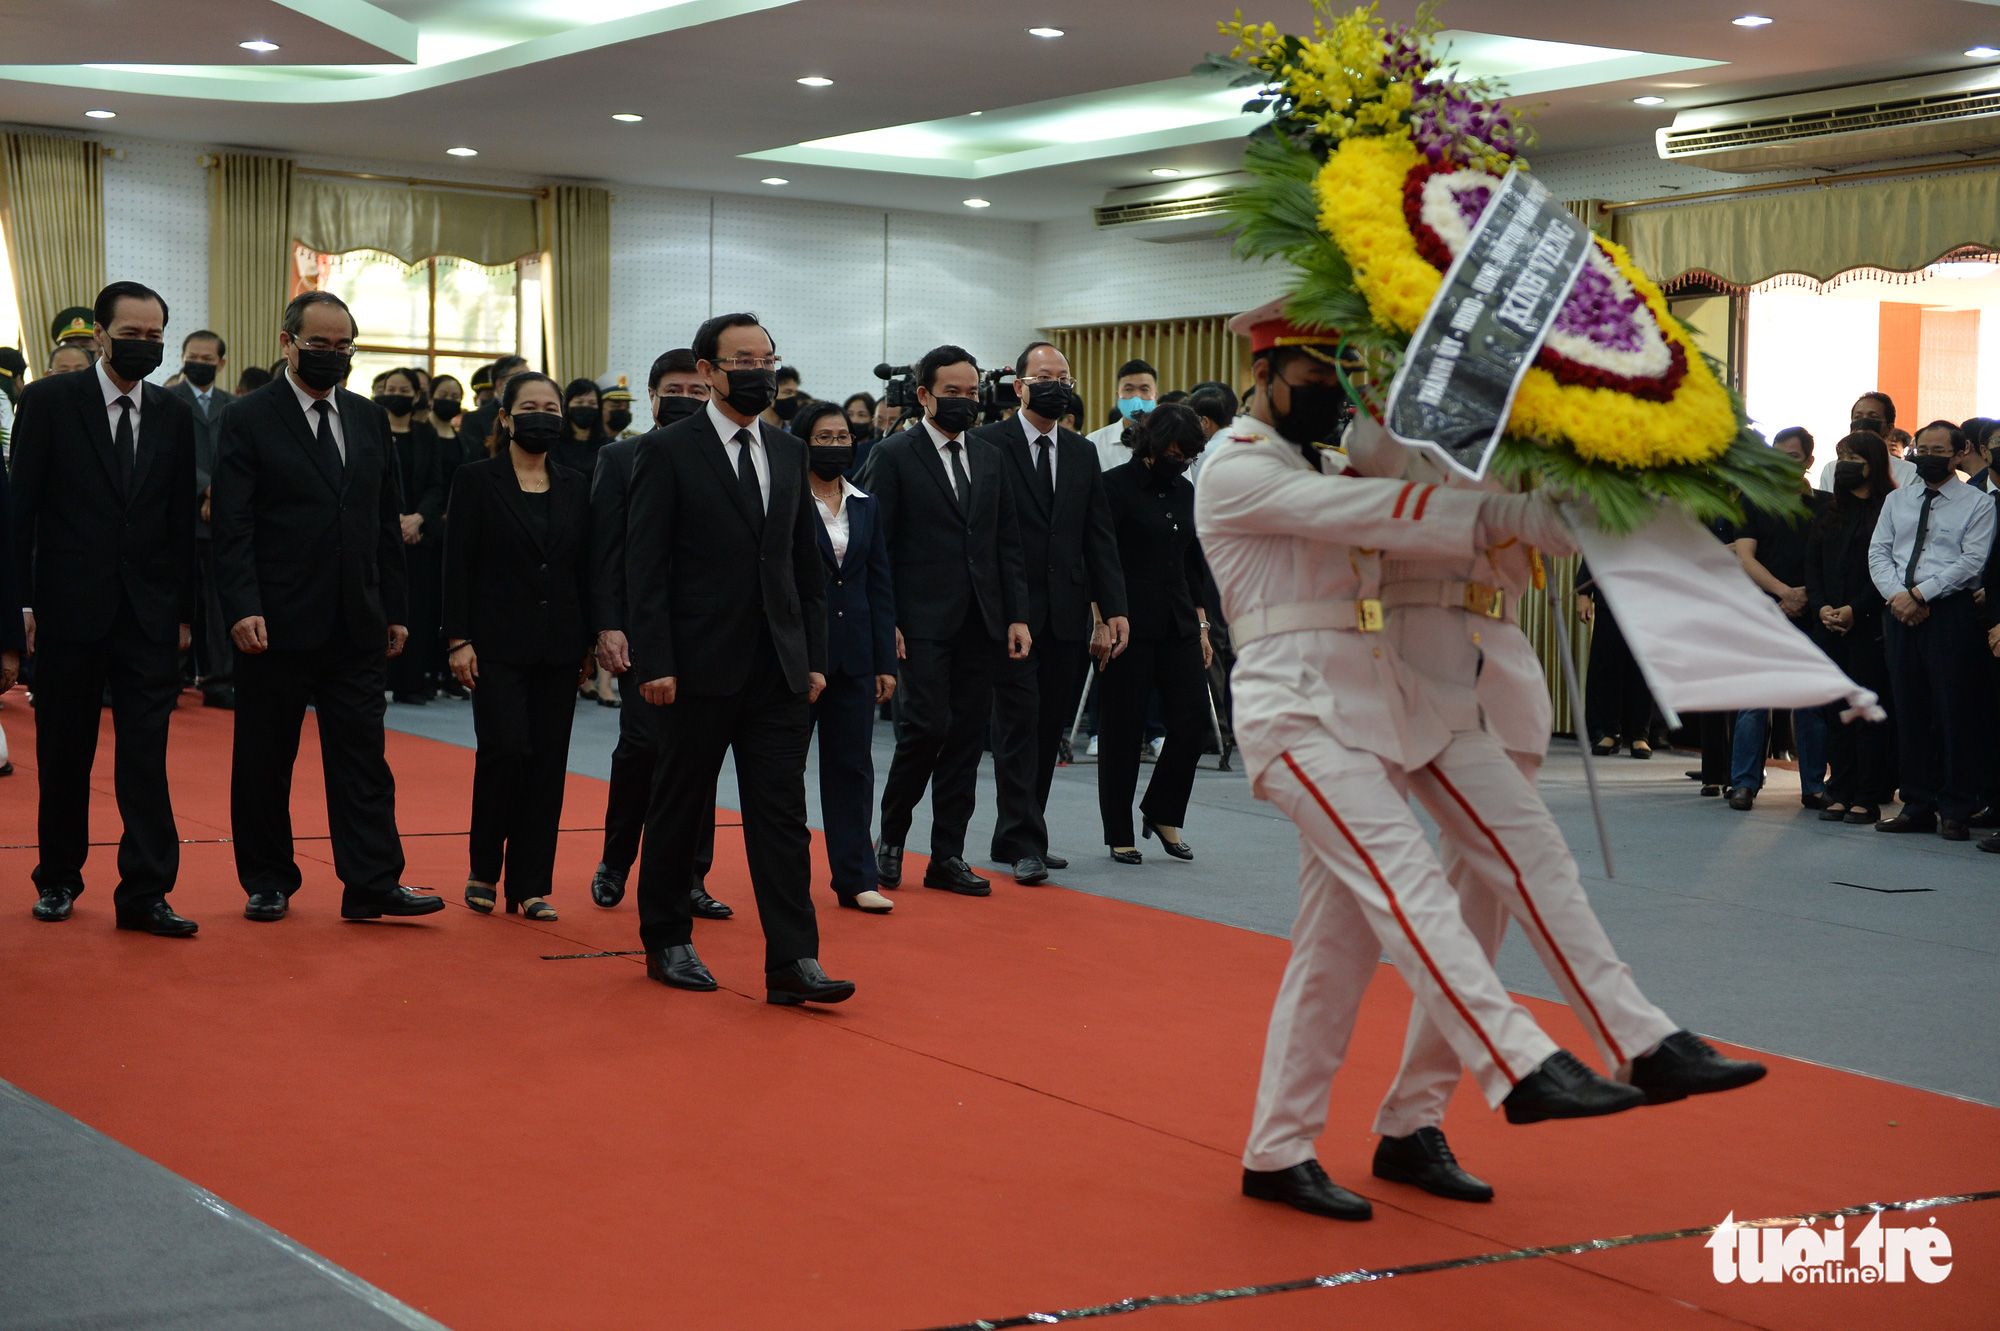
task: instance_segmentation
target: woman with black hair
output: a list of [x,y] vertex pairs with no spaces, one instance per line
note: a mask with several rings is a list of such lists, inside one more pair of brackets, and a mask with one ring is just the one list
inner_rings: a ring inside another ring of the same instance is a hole
[[477,751],[473,787],[466,905],[489,914],[504,872],[507,911],[550,921],[557,915],[545,899],[552,883],[579,664],[594,641],[587,606],[589,479],[549,459],[550,450],[567,432],[557,386],[545,374],[525,371],[507,380],[496,419],[494,456],[459,467],[449,503],[444,565],[444,622],[450,667],[460,684],[472,692]]
[[1208,585],[1207,569],[1196,541],[1193,486],[1183,475],[1207,442],[1196,413],[1182,404],[1160,404],[1133,423],[1127,436],[1134,458],[1104,473],[1104,490],[1113,517],[1128,602],[1130,642],[1123,654],[1099,664],[1099,801],[1105,839],[1113,860],[1124,865],[1143,862],[1132,831],[1132,809],[1149,698],[1157,688],[1165,712],[1167,735],[1140,807],[1145,836],[1157,836],[1169,856],[1192,860],[1193,850],[1180,834],[1209,716],[1205,674],[1211,659],[1207,615],[1194,590]]
[[[550,454],[551,461],[579,473],[587,479],[595,476],[597,450],[611,439],[604,427],[602,405],[598,387],[592,379],[579,377],[570,381],[563,390],[563,412],[568,426]],[[621,707],[621,700],[615,690],[611,673],[599,668],[593,660],[586,663],[578,691],[579,698],[613,709]]]
[[[1816,643],[1857,683],[1876,692],[1885,711],[1893,706],[1886,658],[1883,623],[1884,600],[1868,572],[1868,547],[1886,496],[1896,487],[1885,442],[1873,432],[1857,431],[1836,444],[1833,498],[1813,520],[1807,534],[1805,580],[1809,605],[1816,607]],[[1820,819],[1864,825],[1879,821],[1881,805],[1894,797],[1898,773],[1895,721],[1841,723],[1839,716],[1845,704],[1833,703],[1825,707],[1829,772]]]
[[425,673],[434,662],[439,631],[441,525],[446,483],[438,436],[417,410],[425,395],[417,370],[400,368],[385,372],[373,381],[374,402],[385,411],[400,477],[404,510],[399,517],[409,584],[409,638],[404,652],[390,662],[389,681],[395,702],[422,706],[429,701],[435,686]]

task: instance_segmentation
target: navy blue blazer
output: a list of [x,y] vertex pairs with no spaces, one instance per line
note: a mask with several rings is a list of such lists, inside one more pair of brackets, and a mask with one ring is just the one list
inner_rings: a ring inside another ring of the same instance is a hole
[[842,503],[849,529],[846,563],[837,563],[826,527],[816,502],[813,507],[818,544],[827,575],[827,677],[896,674],[894,593],[886,534],[874,496],[848,494]]

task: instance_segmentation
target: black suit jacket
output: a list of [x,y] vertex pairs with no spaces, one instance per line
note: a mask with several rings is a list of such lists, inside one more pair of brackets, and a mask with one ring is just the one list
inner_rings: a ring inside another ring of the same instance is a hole
[[87,642],[108,636],[123,597],[129,601],[145,635],[155,642],[174,642],[180,624],[192,622],[195,602],[197,502],[194,425],[190,408],[170,391],[151,384],[140,385],[141,415],[129,495],[121,487],[98,372],[94,369],[44,378],[24,389],[12,438],[12,512],[18,564],[26,583],[24,604],[35,611],[39,632]]
[[449,494],[442,456],[444,445],[428,424],[413,421],[409,431],[402,434],[388,433],[396,459],[404,513],[421,514],[424,520],[420,533],[420,546],[434,547],[443,543],[442,519]]
[[1027,623],[1033,638],[1072,642],[1088,641],[1093,626],[1092,601],[1105,619],[1126,615],[1126,596],[1114,530],[1095,447],[1080,434],[1059,427],[1055,455],[1055,501],[1051,509],[1035,469],[1034,452],[1018,417],[974,430],[974,436],[994,445],[1006,461],[1019,526],[1028,603]]
[[643,438],[634,466],[626,523],[627,626],[638,681],[676,677],[679,695],[722,696],[739,692],[748,682],[761,635],[768,633],[789,687],[797,693],[808,691],[808,673],[826,673],[825,577],[816,542],[805,442],[778,428],[755,420],[769,462],[770,496],[759,531],[721,438],[705,410]]
[[1135,640],[1168,640],[1195,636],[1200,630],[1195,596],[1209,579],[1195,531],[1193,486],[1183,475],[1160,485],[1142,460],[1136,459],[1104,473],[1104,485],[1115,525],[1125,579],[1131,631]]
[[331,396],[344,431],[346,460],[322,450],[286,374],[239,400],[224,413],[221,453],[212,486],[213,556],[224,621],[232,626],[249,616],[263,616],[271,649],[308,650],[324,647],[343,627],[354,644],[387,643],[387,626],[408,622],[405,558],[398,517],[404,511],[385,413],[365,398],[339,388]]
[[638,451],[666,433],[657,429],[637,437],[612,441],[597,450],[595,469],[590,491],[591,523],[591,609],[593,621],[599,631],[626,631],[628,615],[625,562],[627,509],[633,472]]
[[210,486],[219,450],[221,418],[224,408],[235,400],[230,393],[217,385],[210,394],[210,408],[204,412],[194,386],[184,381],[167,390],[189,406],[195,434],[195,486],[197,494],[197,536],[206,540],[210,535],[210,523],[199,520],[199,496]]
[[444,561],[443,626],[448,642],[468,638],[482,659],[522,665],[579,658],[589,645],[590,509],[587,480],[573,469],[551,464],[546,533],[537,533],[510,457],[503,455],[459,467],[451,495]]
[[846,495],[842,505],[849,527],[845,562],[837,561],[823,520],[814,505],[817,540],[827,576],[828,676],[896,675],[894,587],[887,545],[876,498],[865,495]]
[[907,638],[944,639],[955,636],[973,614],[992,640],[1003,640],[1008,624],[1027,620],[1029,597],[1023,573],[1021,539],[1013,495],[998,448],[970,436],[964,458],[970,484],[970,501],[962,510],[927,429],[921,423],[879,442],[871,452],[868,487],[878,501],[889,546],[896,597],[897,625]]

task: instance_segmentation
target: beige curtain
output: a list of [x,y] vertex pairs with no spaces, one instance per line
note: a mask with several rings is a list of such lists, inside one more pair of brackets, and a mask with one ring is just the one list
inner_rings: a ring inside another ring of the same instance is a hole
[[541,249],[535,200],[529,197],[325,178],[302,174],[297,177],[291,192],[290,237],[319,253],[340,254],[363,249],[387,252],[410,266],[434,256],[453,255],[484,266],[502,266]]
[[1558,559],[1543,556],[1547,585],[1555,591],[1559,613],[1552,618],[1545,592],[1532,591],[1523,597],[1520,606],[1520,624],[1541,660],[1554,710],[1552,733],[1569,736],[1574,730],[1570,698],[1558,654],[1558,632],[1568,633],[1580,680],[1585,678],[1590,638],[1590,628],[1575,617],[1575,589],[1578,558],[1570,557]]
[[2000,247],[2000,169],[1930,177],[1906,178],[1617,213],[1615,233],[1642,269],[1662,283],[1698,270],[1737,285],[1749,286],[1782,273],[1805,273],[1823,280],[1850,269],[1869,266],[1895,271],[1914,271],[1963,246]]
[[610,194],[603,189],[575,186],[555,186],[548,207],[547,262],[548,286],[544,304],[551,373],[559,382],[578,377],[596,378],[605,373],[608,360],[608,332],[610,293]]
[[101,150],[96,141],[13,133],[0,134],[0,156],[4,156],[4,193],[0,193],[0,227],[9,253],[24,346],[30,366],[40,367],[48,351],[48,331],[57,312],[70,306],[89,306],[106,282]]
[[210,182],[209,326],[222,335],[236,367],[270,364],[277,356],[277,337],[290,285],[292,242],[290,219],[296,181],[296,163],[290,159],[221,153]]
[[1227,333],[1228,314],[1200,318],[1047,329],[1044,335],[1066,356],[1085,402],[1083,427],[1087,433],[1106,424],[1114,404],[1117,368],[1126,361],[1139,358],[1153,365],[1158,373],[1160,391],[1186,390],[1201,381],[1218,381],[1242,392],[1249,384],[1250,362],[1247,340]]

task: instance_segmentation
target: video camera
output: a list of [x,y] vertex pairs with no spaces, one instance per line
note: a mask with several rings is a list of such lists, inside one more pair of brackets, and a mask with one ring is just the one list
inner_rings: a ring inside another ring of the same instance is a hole
[[893,366],[885,362],[874,367],[873,374],[879,379],[886,381],[883,401],[889,406],[907,414],[916,410],[919,406],[915,378],[916,366],[912,364]]

